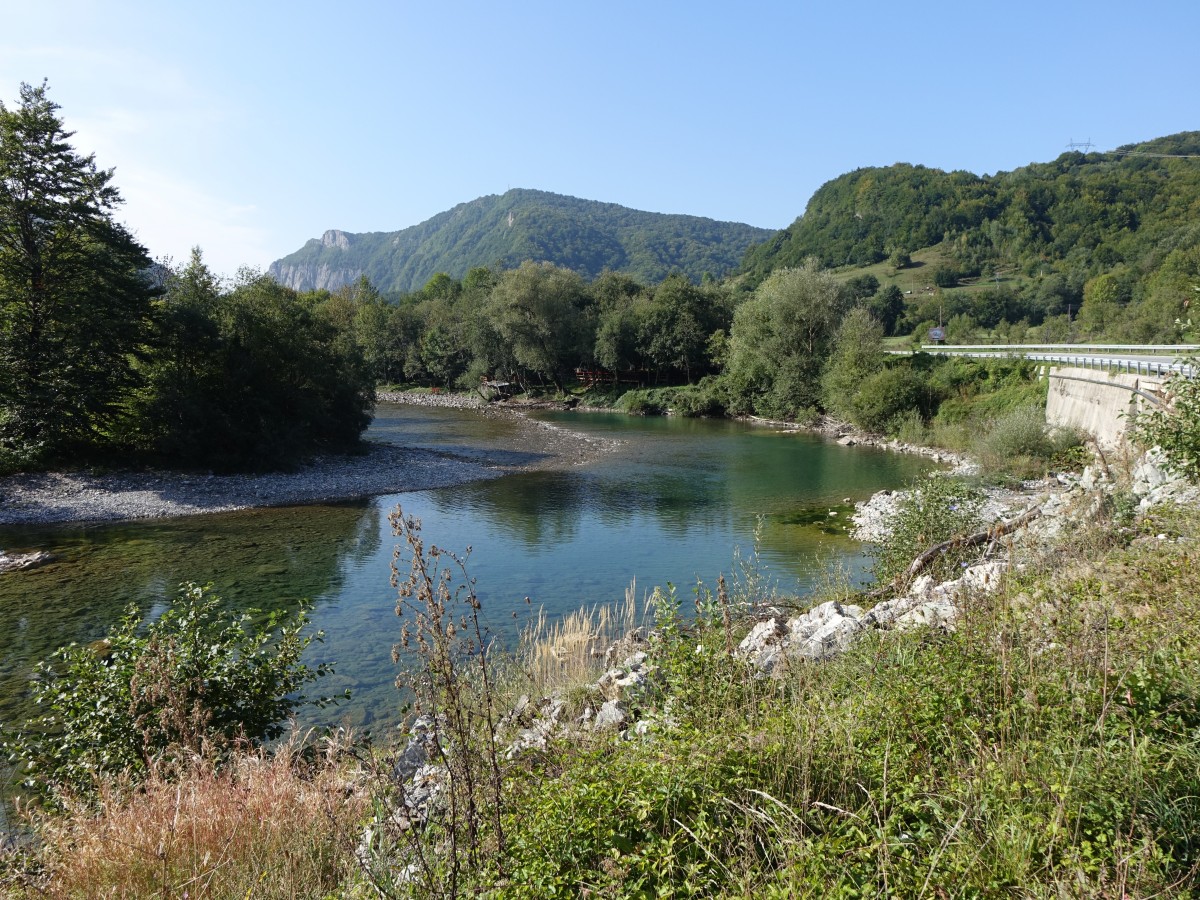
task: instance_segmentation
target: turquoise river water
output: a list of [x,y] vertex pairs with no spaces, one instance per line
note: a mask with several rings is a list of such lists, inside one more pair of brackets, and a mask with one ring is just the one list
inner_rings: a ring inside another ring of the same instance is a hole
[[[469,564],[490,626],[506,641],[514,636],[514,610],[527,619],[526,596],[553,616],[620,598],[634,578],[641,593],[672,581],[687,601],[698,581],[713,586],[719,573],[732,574],[736,553],[749,557],[760,522],[760,556],[767,576],[786,594],[804,594],[835,570],[861,579],[870,563],[865,549],[844,535],[845,497],[860,501],[881,488],[902,486],[930,466],[925,460],[863,448],[846,448],[813,435],[784,433],[731,421],[563,413],[542,417],[568,428],[618,440],[620,445],[586,464],[561,471],[521,472],[457,487],[377,497],[367,501],[257,510],[127,524],[0,529],[0,548],[54,550],[61,558],[47,567],[0,578],[0,717],[10,725],[28,714],[28,684],[33,665],[63,643],[98,640],[131,602],[153,615],[185,580],[211,584],[222,598],[240,608],[284,608],[303,596],[315,600],[314,625],[326,631],[326,641],[311,648],[310,662],[336,661],[336,674],[322,681],[321,692],[354,691],[351,703],[310,715],[316,723],[342,722],[379,731],[401,718],[391,651],[400,629],[389,579],[394,545],[387,515],[399,505],[422,520],[425,541],[460,553],[470,546]],[[464,411],[380,405],[369,438],[446,450],[486,461],[506,460],[513,425]]]

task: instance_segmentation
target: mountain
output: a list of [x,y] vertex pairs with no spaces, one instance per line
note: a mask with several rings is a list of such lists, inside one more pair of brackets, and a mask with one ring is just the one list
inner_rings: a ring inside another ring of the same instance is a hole
[[546,261],[574,270],[590,280],[606,269],[628,274],[645,283],[656,283],[675,270],[698,282],[707,273],[717,278],[737,268],[748,247],[773,235],[773,230],[691,216],[654,213],[534,190],[514,189],[502,195],[489,195],[460,205],[409,228],[394,232],[354,233],[332,230],[270,266],[269,272],[278,282],[300,290],[319,288],[333,289],[366,275],[381,291],[415,292],[439,271],[459,279],[475,266],[515,267],[525,260]]

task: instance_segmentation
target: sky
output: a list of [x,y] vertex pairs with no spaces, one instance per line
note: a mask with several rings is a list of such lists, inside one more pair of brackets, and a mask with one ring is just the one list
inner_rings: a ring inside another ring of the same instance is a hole
[[1200,4],[1193,0],[885,3],[868,0],[694,2],[478,2],[193,0],[0,0],[0,100],[12,107],[22,82],[47,83],[76,148],[110,169],[125,201],[116,215],[156,257],[183,261],[197,245],[214,271],[231,276],[241,265],[262,269],[330,228],[353,232],[400,230],[479,196],[528,187],[657,212],[690,214],[776,229],[792,223],[821,184],[855,168],[903,162],[989,174],[1055,158],[1073,142],[1091,141],[1099,151],[1200,127]]

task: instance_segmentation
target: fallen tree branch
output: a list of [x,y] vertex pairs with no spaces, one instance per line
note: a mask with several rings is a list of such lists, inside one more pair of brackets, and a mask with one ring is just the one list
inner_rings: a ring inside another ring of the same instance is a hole
[[995,523],[987,529],[967,535],[959,535],[931,547],[919,554],[906,569],[889,582],[867,593],[866,597],[874,599],[897,591],[907,585],[936,559],[950,550],[977,545],[996,540],[1021,528],[1042,515],[1041,502],[1026,510],[1014,519]]

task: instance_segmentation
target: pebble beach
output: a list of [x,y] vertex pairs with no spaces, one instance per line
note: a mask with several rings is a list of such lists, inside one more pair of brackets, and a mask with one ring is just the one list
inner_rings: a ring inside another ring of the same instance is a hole
[[0,526],[20,526],[75,522],[106,522],[184,516],[257,507],[307,504],[451,486],[529,468],[549,468],[582,464],[608,445],[573,431],[527,418],[519,410],[485,407],[470,396],[426,394],[380,394],[380,401],[479,409],[482,415],[511,417],[519,426],[520,448],[538,461],[514,465],[500,457],[496,460],[466,459],[435,451],[367,442],[361,455],[331,455],[314,457],[293,471],[228,475],[153,470],[137,471],[71,471],[19,474],[0,478]]

